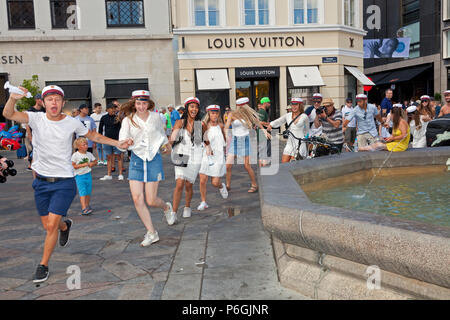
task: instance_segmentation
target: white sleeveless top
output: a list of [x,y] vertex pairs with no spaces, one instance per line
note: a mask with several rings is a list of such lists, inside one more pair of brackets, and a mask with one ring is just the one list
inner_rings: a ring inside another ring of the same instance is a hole
[[239,120],[234,120],[232,123],[232,135],[237,137],[241,137],[249,135],[249,130],[245,124]]

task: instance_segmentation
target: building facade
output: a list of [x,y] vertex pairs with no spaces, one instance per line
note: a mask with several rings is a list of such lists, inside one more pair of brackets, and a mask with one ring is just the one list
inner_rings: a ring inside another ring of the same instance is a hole
[[363,0],[189,0],[172,0],[173,31],[177,46],[179,87],[181,100],[194,95],[199,97],[203,108],[211,103],[234,107],[236,98],[246,96],[250,98],[252,107],[256,108],[259,100],[263,97],[268,97],[273,101],[270,113],[272,119],[285,113],[288,102],[291,97],[302,97],[310,102],[312,94],[318,92],[334,99],[338,107],[348,98],[362,91],[362,83],[367,84],[367,79],[363,74],[363,40],[364,34],[362,16]]
[[432,96],[436,93],[441,93],[447,89],[447,72],[442,68],[441,37],[442,33],[441,26],[442,21],[441,0],[364,0],[364,27],[367,32],[365,39],[382,39],[409,38],[411,43],[409,57],[399,58],[365,58],[365,73],[378,85],[369,92],[369,98],[374,102],[379,103],[384,96],[385,89],[392,88],[394,92],[394,101],[401,102],[412,99],[416,100],[426,94]]
[[74,1],[40,0],[1,0],[0,8],[0,104],[4,104],[6,97],[2,83],[8,80],[15,85],[20,85],[24,79],[31,79],[32,75],[38,75],[41,89],[46,85],[53,84],[60,85],[65,91],[67,100],[65,112],[84,103],[91,106],[98,101],[104,106],[114,98],[122,102],[128,100],[133,89],[149,89],[157,105],[165,105],[176,102],[175,93],[173,40],[170,18],[170,3],[165,0],[78,0]]

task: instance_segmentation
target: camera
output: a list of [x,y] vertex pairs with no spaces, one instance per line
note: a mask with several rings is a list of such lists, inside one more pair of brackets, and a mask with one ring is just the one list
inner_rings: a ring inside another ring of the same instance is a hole
[[287,130],[283,132],[282,135],[284,139],[288,139],[290,134],[289,130]]
[[316,114],[319,115],[325,112],[326,108],[327,107],[321,106],[316,110]]

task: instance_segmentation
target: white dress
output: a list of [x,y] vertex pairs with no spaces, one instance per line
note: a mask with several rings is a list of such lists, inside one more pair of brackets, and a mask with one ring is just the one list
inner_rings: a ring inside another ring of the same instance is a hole
[[[309,119],[306,114],[302,114],[296,121],[296,123],[292,123],[288,130],[298,138],[304,138],[310,132]],[[296,152],[298,148],[299,141],[294,138],[290,135],[287,142],[286,146],[283,152],[283,155],[296,156]],[[292,113],[288,113],[280,118],[270,123],[271,127],[278,128],[285,124],[290,124],[294,118],[293,117]],[[300,148],[300,152],[301,156],[306,157],[307,155],[307,145],[303,142]]]
[[175,166],[175,180],[182,179],[186,180],[193,184],[194,184],[198,175],[201,166],[203,155],[203,147],[202,140],[193,142],[192,143],[191,136],[188,131],[184,129],[180,129],[183,137],[182,142],[178,144],[173,148],[172,153],[172,160],[176,163],[184,157],[188,157],[187,167]]
[[204,148],[202,162],[200,170],[200,174],[203,174],[212,177],[223,177],[226,172],[224,147],[225,149],[226,143],[221,128],[218,124],[217,126],[211,126],[206,132],[207,137],[210,142],[211,150],[212,148],[213,155],[209,156],[208,157],[206,147]]
[[423,116],[420,116],[421,127],[419,130],[416,126],[415,120],[411,121],[410,126],[410,130],[413,136],[413,140],[412,145],[413,148],[425,148],[427,147],[426,134],[428,123],[423,121]]

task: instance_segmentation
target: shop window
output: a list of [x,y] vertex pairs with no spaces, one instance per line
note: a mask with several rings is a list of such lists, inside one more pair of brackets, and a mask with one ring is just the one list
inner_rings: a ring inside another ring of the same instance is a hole
[[418,0],[403,0],[402,3],[402,16],[403,26],[406,26],[414,23],[419,21],[420,19],[420,1]]
[[244,25],[268,25],[270,18],[270,13],[269,6],[271,1],[267,0],[243,0],[244,16]]
[[357,78],[346,70],[345,71],[344,77],[345,85],[345,99],[350,98],[353,100],[351,101],[356,101],[356,96],[358,93],[358,87]]
[[143,0],[106,0],[106,5],[107,27],[145,27],[144,18],[144,7]]
[[68,0],[50,0],[51,15],[52,21],[52,29],[77,29],[77,16],[76,1]]
[[131,97],[133,91],[140,90],[149,90],[148,79],[119,79],[115,80],[105,80],[105,93],[104,97],[108,106],[112,101],[117,100],[121,103],[128,101]]
[[320,9],[322,0],[291,0],[293,9],[293,20],[294,24],[312,24],[319,23],[320,19]]
[[216,26],[220,25],[220,13],[219,4],[220,6],[219,0],[193,0],[194,22],[194,26]]
[[34,29],[35,27],[34,7],[33,0],[7,0],[8,20],[9,25],[9,29]]

